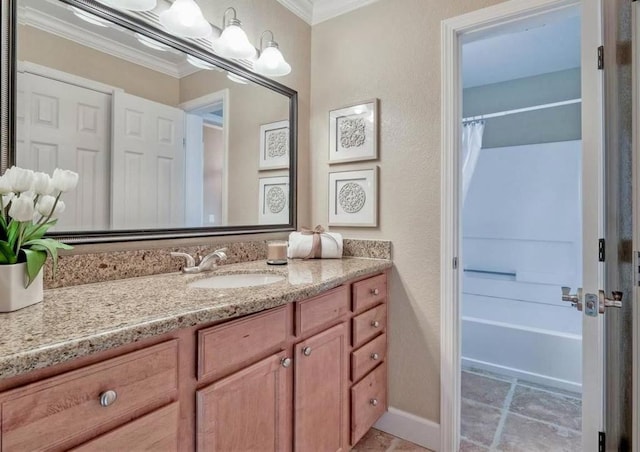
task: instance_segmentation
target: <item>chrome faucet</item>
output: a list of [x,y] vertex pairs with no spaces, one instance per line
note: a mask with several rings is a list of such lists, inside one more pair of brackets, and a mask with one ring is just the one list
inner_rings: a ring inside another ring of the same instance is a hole
[[186,274],[193,274],[211,270],[217,267],[217,262],[223,261],[227,259],[227,255],[226,254],[227,248],[223,248],[214,251],[211,253],[201,258],[197,266],[195,260],[190,254],[179,252],[172,252],[169,254],[173,257],[179,257],[185,259],[185,265],[182,269],[182,272]]

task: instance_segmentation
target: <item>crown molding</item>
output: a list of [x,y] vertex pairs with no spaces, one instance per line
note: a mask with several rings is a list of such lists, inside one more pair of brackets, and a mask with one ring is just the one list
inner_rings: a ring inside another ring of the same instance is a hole
[[379,0],[314,0],[313,7],[312,26],[317,24],[365,6],[374,3]]
[[170,76],[178,79],[196,72],[200,70],[185,62],[178,64],[156,58],[144,52],[78,26],[33,8],[27,6],[19,13],[19,23],[27,25],[66,39],[73,41],[82,45],[147,68]]
[[312,0],[276,0],[281,4],[309,24],[312,24],[313,14],[313,6]]

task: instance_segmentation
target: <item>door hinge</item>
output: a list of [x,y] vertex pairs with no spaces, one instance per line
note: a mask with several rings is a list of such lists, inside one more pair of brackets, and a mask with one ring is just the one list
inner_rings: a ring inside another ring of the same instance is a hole
[[638,251],[634,251],[633,256],[634,256],[634,260],[633,265],[635,270],[634,273],[634,285],[639,286],[640,286],[640,252]]
[[606,437],[605,432],[598,432],[598,452],[606,452],[605,448],[606,446]]
[[597,67],[600,71],[604,69],[604,46],[599,46],[597,50]]
[[605,239],[599,239],[598,244],[598,258],[599,262],[605,262]]
[[454,257],[452,262],[452,266],[454,270],[458,269],[458,257]]

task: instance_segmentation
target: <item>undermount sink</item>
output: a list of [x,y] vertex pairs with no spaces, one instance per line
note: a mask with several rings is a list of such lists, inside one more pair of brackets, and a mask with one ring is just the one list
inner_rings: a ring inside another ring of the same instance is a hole
[[276,283],[285,280],[285,276],[261,273],[255,273],[251,274],[238,274],[216,275],[211,277],[198,280],[188,284],[189,287],[194,288],[217,289],[222,289],[248,287],[266,285]]

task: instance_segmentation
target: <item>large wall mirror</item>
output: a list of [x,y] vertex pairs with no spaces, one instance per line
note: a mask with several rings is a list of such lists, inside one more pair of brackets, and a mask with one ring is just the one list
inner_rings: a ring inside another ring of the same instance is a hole
[[14,165],[50,173],[57,167],[74,170],[80,174],[79,188],[64,198],[67,208],[52,234],[76,241],[87,242],[227,234],[245,232],[289,230],[295,229],[296,92],[246,69],[247,61],[227,61],[210,52],[210,40],[181,40],[164,32],[156,19],[161,10],[172,5],[169,0],[159,0],[156,10],[142,14],[117,12],[90,0],[2,0],[3,49],[3,95],[3,166]]

